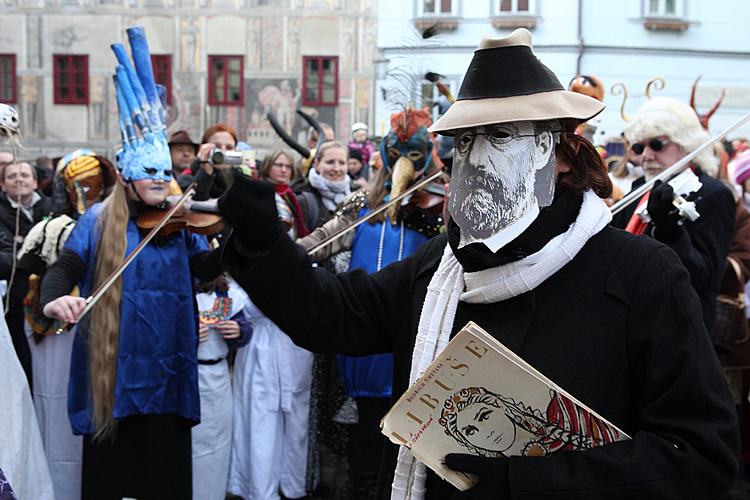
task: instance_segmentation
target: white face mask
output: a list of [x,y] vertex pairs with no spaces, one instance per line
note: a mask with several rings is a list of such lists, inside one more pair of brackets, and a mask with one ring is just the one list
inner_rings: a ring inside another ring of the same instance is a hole
[[[554,195],[555,173],[554,137],[548,126],[542,131],[535,131],[534,122],[526,121],[483,126],[463,130],[456,135],[454,141],[454,162],[449,209],[451,216],[461,230],[460,248],[473,242],[482,242],[494,253],[522,233],[538,216],[540,207],[550,206]],[[555,130],[559,130],[558,122],[544,122],[553,124]]]

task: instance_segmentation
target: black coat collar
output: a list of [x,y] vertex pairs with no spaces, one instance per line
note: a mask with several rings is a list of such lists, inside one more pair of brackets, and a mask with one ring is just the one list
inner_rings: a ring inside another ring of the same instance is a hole
[[460,238],[460,228],[451,220],[448,227],[448,240],[458,261],[467,272],[474,272],[503,265],[526,257],[538,251],[554,237],[566,231],[575,220],[580,210],[583,195],[558,187],[551,205],[542,209],[539,215],[534,221],[523,233],[493,254],[483,243],[473,243],[459,249],[458,245]]

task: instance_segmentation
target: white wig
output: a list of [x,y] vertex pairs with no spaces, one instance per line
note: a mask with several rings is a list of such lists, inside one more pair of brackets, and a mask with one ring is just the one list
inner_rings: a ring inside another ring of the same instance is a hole
[[[655,97],[641,107],[633,120],[624,132],[627,139],[631,144],[652,139],[664,135],[682,147],[686,154],[692,151],[709,139],[709,135],[701,126],[696,112],[688,105],[675,99],[666,97]],[[696,157],[694,161],[703,171],[712,176],[717,176],[719,160],[714,156],[713,149],[709,148]]]

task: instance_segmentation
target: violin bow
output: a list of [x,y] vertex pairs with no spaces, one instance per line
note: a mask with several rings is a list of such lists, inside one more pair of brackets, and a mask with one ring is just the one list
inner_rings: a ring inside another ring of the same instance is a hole
[[323,248],[337,240],[352,230],[375,217],[400,201],[438,178],[443,174],[441,169],[431,175],[414,184],[404,192],[385,203],[381,204],[378,208],[354,221],[349,225],[336,232],[323,240],[315,246],[308,250],[308,255],[312,255]]
[[750,120],[750,112],[742,117],[721,132],[706,141],[690,153],[659,174],[636,189],[632,191],[611,207],[611,213],[614,215],[618,213],[634,202],[641,199],[644,194],[650,190],[657,181],[667,182],[685,170],[695,158],[715,143],[723,138]]
[[[110,275],[90,296],[86,298],[86,306],[79,316],[77,321],[80,321],[96,304],[148,244],[153,239],[185,202],[195,192],[196,181],[193,182],[177,201],[169,208],[157,225],[152,228],[136,247]],[[70,325],[66,322],[55,331],[56,335],[64,333]]]

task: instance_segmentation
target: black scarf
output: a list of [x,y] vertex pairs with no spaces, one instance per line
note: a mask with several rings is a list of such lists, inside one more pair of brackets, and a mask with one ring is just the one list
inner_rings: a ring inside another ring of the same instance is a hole
[[476,242],[459,249],[460,235],[460,229],[451,218],[448,227],[448,240],[455,256],[466,272],[474,272],[503,265],[521,259],[538,251],[554,237],[565,232],[576,219],[581,207],[583,195],[558,186],[551,205],[540,210],[540,214],[534,221],[522,234],[494,253],[490,251],[484,243]]

